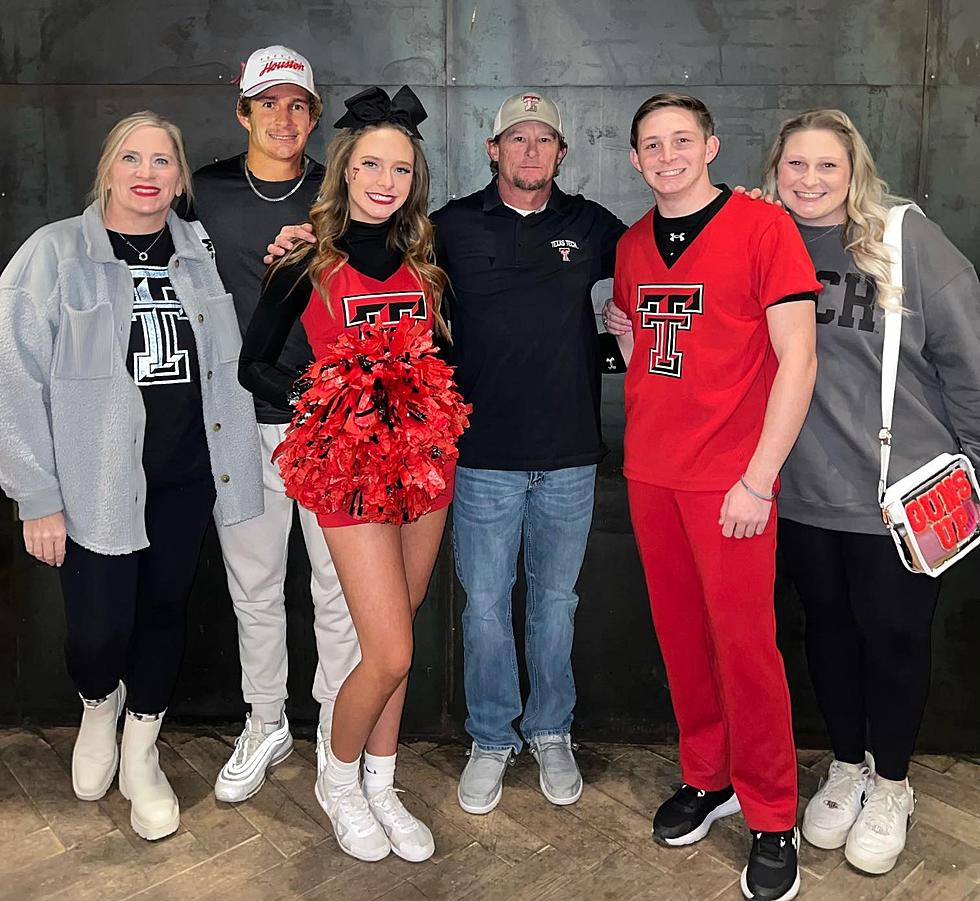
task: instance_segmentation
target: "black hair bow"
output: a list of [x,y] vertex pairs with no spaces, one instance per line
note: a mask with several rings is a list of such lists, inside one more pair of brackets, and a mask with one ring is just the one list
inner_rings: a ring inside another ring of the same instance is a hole
[[347,111],[334,125],[335,128],[346,128],[357,129],[364,126],[387,122],[396,124],[404,128],[415,137],[422,140],[417,126],[427,118],[427,114],[415,92],[406,84],[391,99],[384,90],[376,86],[369,87],[344,101]]

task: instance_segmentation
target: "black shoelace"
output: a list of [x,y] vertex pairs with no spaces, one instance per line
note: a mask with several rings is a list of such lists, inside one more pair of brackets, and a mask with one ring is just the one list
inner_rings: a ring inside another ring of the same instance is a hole
[[758,848],[758,857],[762,858],[777,864],[782,864],[785,859],[786,848],[790,843],[786,833],[772,832],[762,832],[755,835]]

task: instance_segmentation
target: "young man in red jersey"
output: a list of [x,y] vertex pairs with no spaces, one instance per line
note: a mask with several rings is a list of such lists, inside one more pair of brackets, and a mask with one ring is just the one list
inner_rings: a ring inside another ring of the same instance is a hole
[[619,345],[627,362],[625,464],[632,521],[647,580],[653,618],[667,670],[678,725],[683,785],[654,816],[654,837],[669,845],[686,845],[705,837],[714,819],[742,810],[755,839],[740,883],[746,898],[791,899],[799,890],[796,765],[788,690],[781,656],[776,645],[773,597],[777,475],[800,430],[809,404],[816,371],[814,302],[820,287],[796,226],[781,209],[758,203],[711,183],[707,168],[720,149],[709,110],[695,97],[660,93],[642,104],[633,120],[630,161],[654,192],[656,206],[625,233],[618,246],[613,304],[605,314],[616,323],[615,306],[630,318]]

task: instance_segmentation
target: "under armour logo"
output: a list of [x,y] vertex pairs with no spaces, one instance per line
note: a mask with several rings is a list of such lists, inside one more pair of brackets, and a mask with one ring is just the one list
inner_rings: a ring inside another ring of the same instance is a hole
[[607,367],[610,371],[614,371],[616,368],[616,358],[611,356],[606,358],[605,359]]
[[669,238],[671,242],[677,241],[681,241],[681,242],[685,241],[685,233],[670,233]]

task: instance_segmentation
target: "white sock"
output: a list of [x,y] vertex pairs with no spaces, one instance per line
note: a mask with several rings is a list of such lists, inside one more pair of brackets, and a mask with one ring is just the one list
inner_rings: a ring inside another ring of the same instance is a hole
[[332,793],[337,793],[345,791],[357,786],[360,764],[360,757],[351,762],[340,761],[334,754],[332,749],[329,749],[327,759],[327,763],[324,773],[328,789]]
[[365,797],[371,798],[384,790],[393,786],[396,761],[396,753],[389,756],[378,756],[365,752],[363,767],[363,786]]

